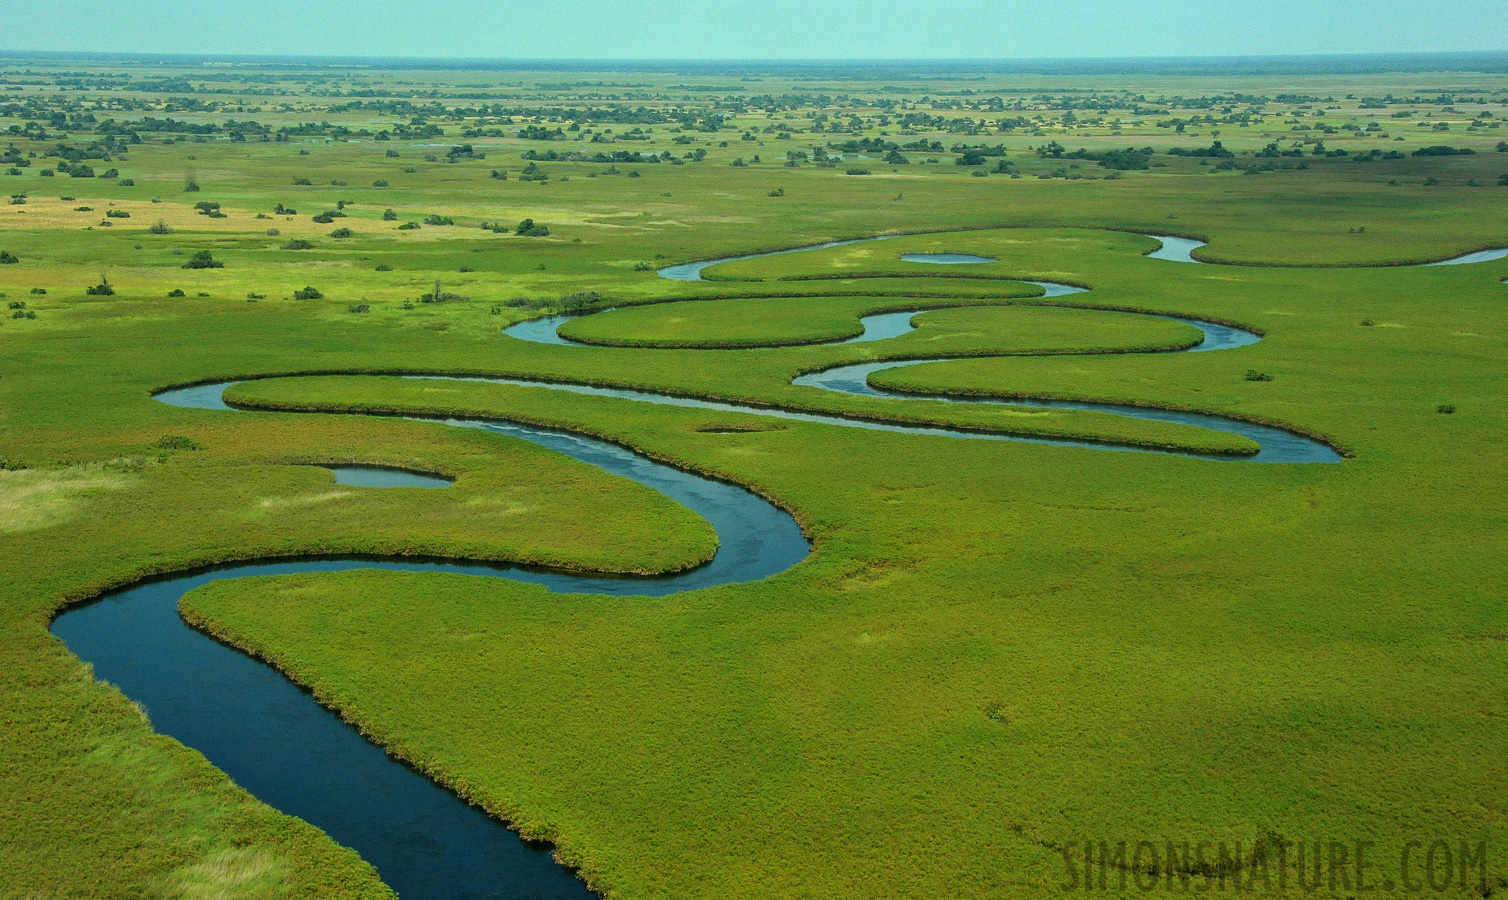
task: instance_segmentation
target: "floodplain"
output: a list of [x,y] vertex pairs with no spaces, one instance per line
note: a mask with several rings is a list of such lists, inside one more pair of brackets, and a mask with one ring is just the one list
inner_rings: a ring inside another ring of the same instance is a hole
[[[1508,879],[1507,743],[1508,425],[1508,77],[1493,71],[1309,71],[1285,75],[935,73],[754,67],[723,71],[165,65],[85,58],[0,61],[0,530],[0,896],[191,897],[587,896],[621,897],[1053,897],[1107,846],[1105,894],[1194,889],[1227,878],[1256,894],[1348,896],[1380,884],[1410,847],[1449,846],[1453,869],[1434,895],[1488,898]],[[292,746],[307,721],[310,759],[343,760],[417,799],[347,816],[361,787],[289,779],[256,742]],[[213,713],[250,729],[251,683],[269,692],[270,732],[191,728]],[[1378,867],[1302,851],[1367,841]],[[1117,842],[1156,851],[1115,860]],[[849,389],[823,374],[860,370]]]

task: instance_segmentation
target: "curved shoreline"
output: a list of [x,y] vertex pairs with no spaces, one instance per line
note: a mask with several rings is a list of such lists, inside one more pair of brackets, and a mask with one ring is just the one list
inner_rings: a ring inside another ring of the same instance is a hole
[[[690,302],[708,302],[716,300],[776,299],[780,297],[734,295],[727,297],[703,298],[669,298],[648,303],[638,303],[623,307],[611,307],[578,313],[565,313],[526,320],[504,327],[502,333],[515,339],[548,345],[582,347],[607,347],[628,349],[700,350],[773,349],[802,346],[822,346],[869,342],[895,337],[908,332],[895,330],[889,317],[905,314],[914,315],[936,310],[988,304],[950,303],[935,304],[904,311],[891,311],[861,314],[859,318],[860,331],[834,337],[800,338],[778,341],[668,343],[664,342],[585,340],[561,335],[559,329],[569,322],[618,310]],[[1009,302],[1027,304],[1049,298],[1085,292],[1089,289],[1071,284],[1010,278],[1001,280],[1041,287],[1044,293],[1025,297],[1000,298]],[[904,299],[913,295],[874,295],[858,294],[857,296],[893,296]]]
[[[610,575],[496,563],[391,557],[262,559],[145,578],[66,607],[52,622],[52,631],[99,673],[152,712],[153,727],[192,746],[265,803],[308,820],[360,854],[407,898],[497,890],[500,872],[507,871],[519,896],[590,897],[584,884],[465,797],[388,753],[278,670],[276,660],[257,661],[255,648],[236,649],[207,622],[188,623],[177,607],[184,593],[215,581],[254,576],[376,570],[509,578],[565,593],[653,596],[766,578],[802,561],[811,549],[795,517],[747,489],[703,476],[586,434],[493,419],[403,414],[458,427],[476,428],[522,438],[661,491],[713,523],[720,546],[709,561],[666,575]],[[933,362],[1013,354],[973,354],[964,356],[844,364],[798,375],[792,383],[860,396],[1090,410],[1201,427],[1248,437],[1260,446],[1255,455],[1201,453],[1179,448],[916,424],[542,379],[410,373],[404,377],[480,381],[897,433],[1046,444],[1257,462],[1321,463],[1341,460],[1333,447],[1292,430],[1225,416],[1132,404],[1042,398],[916,394],[874,387],[867,380],[875,372]],[[914,316],[946,305],[861,315],[859,334],[809,343],[842,344],[885,340],[911,331]],[[1127,352],[1195,352],[1240,347],[1261,340],[1255,332],[1205,320],[1151,313],[1198,328],[1205,337],[1191,346]],[[667,266],[657,273],[672,280],[703,281],[702,270],[719,263],[901,237],[884,235]],[[232,380],[170,388],[154,395],[160,402],[199,409],[232,410],[222,397]],[[559,336],[559,325],[577,316],[555,316],[515,324],[505,332],[536,343],[579,344]],[[1199,240],[1152,235],[1164,243],[1149,256],[1193,263]],[[1042,299],[1084,292],[1081,286],[1020,280],[1043,288]],[[409,487],[443,487],[447,478],[412,471]]]
[[[1258,443],[1258,452],[1248,455],[1185,452],[1189,455],[1215,459],[1243,459],[1262,462],[1338,462],[1343,456],[1328,444],[1291,428],[1229,416],[1147,405],[1025,396],[908,393],[871,387],[866,378],[875,372],[926,363],[1009,355],[983,352],[966,355],[841,364],[796,376],[792,384],[819,388],[847,395],[906,400],[927,399],[950,403],[976,403],[1093,411],[1134,418],[1189,425],[1238,435]],[[1249,330],[1193,318],[1143,312],[1200,329],[1204,336],[1197,344],[1159,352],[1198,352],[1236,348],[1257,343],[1262,336]],[[805,342],[806,346],[851,344],[892,338],[911,331],[910,317],[944,306],[861,316],[864,332],[854,337]],[[576,341],[559,336],[558,329],[564,322],[596,313],[586,313],[576,316],[558,316],[532,321],[546,324],[523,333],[514,325],[504,331],[519,339],[574,346],[643,346],[634,344],[606,345]],[[1167,448],[1139,447],[1118,443],[1017,435],[1018,439],[1117,449],[1137,449],[1155,452],[1176,452]],[[1022,281],[1043,288],[1040,300],[1088,292],[1085,288],[1055,282]],[[653,393],[616,389],[612,396],[655,402]],[[724,404],[705,408],[752,412],[754,408]],[[757,349],[783,345],[765,344],[734,348],[701,347],[695,349]],[[539,384],[525,379],[510,379],[505,382],[520,385]],[[830,417],[822,417],[832,424],[840,424]],[[881,322],[888,328],[881,333]]]
[[[848,238],[814,244],[761,251],[742,255],[696,260],[665,266],[655,271],[658,276],[671,280],[695,282],[729,281],[734,279],[704,278],[703,270],[722,263],[824,249],[833,247],[905,237],[953,234],[968,234],[986,231],[1030,228],[1104,231],[1150,237],[1164,245],[1142,255],[1173,261],[1260,268],[1291,268],[1308,269],[1416,267],[1464,264],[1508,258],[1508,248],[1498,244],[1479,245],[1473,249],[1438,259],[1413,261],[1349,262],[1297,264],[1275,262],[1195,259],[1189,254],[1210,242],[1206,239],[1133,228],[1096,228],[1091,226],[1032,224],[996,224],[957,228],[900,232],[866,237]],[[1173,250],[1166,256],[1157,255],[1168,249],[1169,241],[1180,244],[1191,242],[1186,255]],[[881,277],[980,277],[976,276],[916,273],[915,276],[888,274]],[[852,276],[831,276],[837,278]]]
[[[412,765],[400,762],[277,670],[191,626],[178,612],[178,600],[188,591],[216,581],[243,577],[362,570],[381,570],[505,578],[540,585],[553,592],[651,596],[760,579],[781,572],[808,556],[810,546],[792,515],[742,487],[706,478],[583,434],[499,422],[450,418],[443,423],[523,438],[661,491],[713,523],[720,545],[710,561],[672,574],[646,576],[601,574],[489,562],[391,557],[312,557],[255,560],[146,577],[67,607],[53,621],[51,630],[96,672],[150,712],[154,729],[197,749],[244,788],[273,807],[311,822],[374,865],[385,882],[408,898],[467,896],[590,898],[586,885],[539,848],[532,846],[458,792],[437,784]],[[196,408],[231,409],[220,396],[227,382],[161,392],[159,401]]]

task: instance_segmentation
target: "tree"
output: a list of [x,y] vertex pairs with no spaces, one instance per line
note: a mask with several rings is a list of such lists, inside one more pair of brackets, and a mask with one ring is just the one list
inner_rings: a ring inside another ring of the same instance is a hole
[[382,216],[383,221],[396,221],[398,217],[396,213],[393,209],[386,209]]

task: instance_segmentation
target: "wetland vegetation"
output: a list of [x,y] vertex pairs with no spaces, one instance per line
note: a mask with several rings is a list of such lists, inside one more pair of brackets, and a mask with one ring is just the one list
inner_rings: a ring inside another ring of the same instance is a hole
[[[1489,897],[1508,875],[1503,667],[1508,661],[1508,394],[1507,76],[1491,71],[1199,75],[832,72],[774,67],[735,72],[612,71],[231,66],[0,58],[0,346],[0,810],[0,897],[386,897],[382,868],[220,769],[49,629],[65,609],[151,576],[293,557],[329,563],[208,580],[182,597],[183,620],[273,666],[382,748],[527,838],[549,842],[569,885],[613,897],[1047,897],[1062,893],[1065,849],[1098,840],[1209,841],[1252,849],[1303,840],[1371,840],[1383,860],[1415,841],[1489,846],[1485,888],[1464,876],[1442,894]],[[712,578],[738,552],[729,531],[653,484],[507,432],[573,433],[735,491],[799,522],[801,554],[746,578]],[[1252,455],[1249,438],[1192,425],[1012,399],[1188,411],[1303,433],[1346,458],[1332,465],[1234,465],[1184,454]],[[436,559],[570,573],[572,588],[432,569]],[[872,396],[820,389],[811,374],[873,363]],[[1204,353],[1193,322],[1223,323],[1262,339]],[[597,588],[604,576],[686,576],[664,592]],[[914,312],[893,337],[856,343],[865,316]],[[538,319],[577,345],[518,339],[506,329]],[[198,407],[153,398],[197,384]],[[493,429],[448,427],[432,418],[514,423]]]

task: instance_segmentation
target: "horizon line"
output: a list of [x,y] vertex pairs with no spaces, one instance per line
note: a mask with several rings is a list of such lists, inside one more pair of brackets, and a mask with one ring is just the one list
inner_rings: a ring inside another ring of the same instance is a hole
[[567,57],[448,56],[327,54],[268,52],[171,51],[28,50],[0,48],[0,59],[75,58],[148,59],[282,61],[461,63],[518,64],[532,66],[544,64],[637,65],[709,64],[798,66],[809,65],[858,65],[862,66],[919,64],[970,65],[1065,63],[1112,63],[1116,62],[1173,63],[1229,61],[1416,60],[1478,58],[1508,60],[1508,50],[1358,51],[1327,53],[1269,53],[1231,54],[963,57]]

